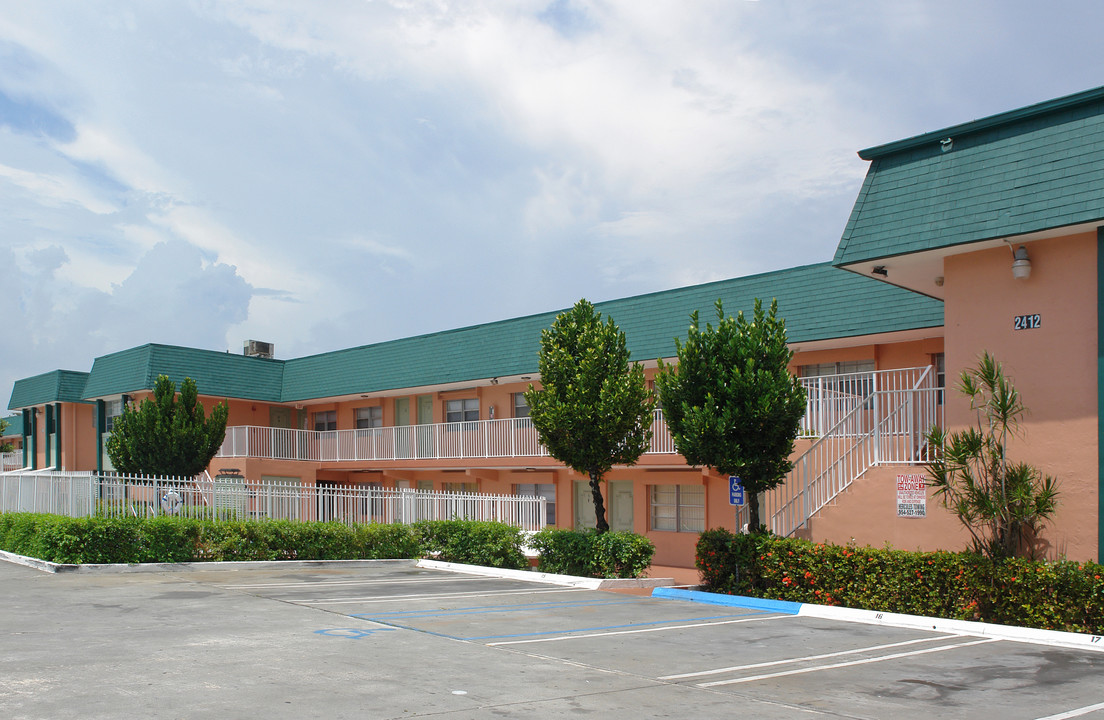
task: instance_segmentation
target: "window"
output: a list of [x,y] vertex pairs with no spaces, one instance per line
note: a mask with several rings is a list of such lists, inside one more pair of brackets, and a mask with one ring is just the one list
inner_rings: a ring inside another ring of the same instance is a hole
[[530,409],[523,393],[513,393],[513,418],[525,418],[530,416]]
[[658,485],[650,487],[650,526],[652,530],[679,532],[701,532],[705,529],[704,510],[705,490],[703,486],[695,485]]
[[382,427],[383,422],[382,415],[382,407],[378,406],[371,407],[359,408],[356,411],[356,428],[361,429]]
[[456,422],[475,421],[479,421],[479,401],[476,397],[471,399],[451,400],[446,401],[446,422],[451,423]]
[[120,398],[119,400],[109,400],[104,402],[105,414],[105,425],[104,432],[108,433],[112,432],[115,420],[123,414],[123,403]]
[[946,380],[945,353],[933,354],[932,358],[936,380],[936,384],[939,389],[937,392],[937,400],[938,404],[942,405],[944,401],[944,393]]
[[845,374],[875,371],[875,362],[871,360],[861,360],[857,361],[848,361],[803,365],[799,367],[799,376],[804,377]]
[[532,496],[543,497],[546,501],[546,512],[545,523],[550,526],[555,524],[556,486],[552,483],[520,483],[515,485],[515,494],[519,496]]
[[478,493],[477,482],[442,482],[442,491],[456,493]]
[[314,413],[314,431],[329,431],[337,429],[336,411],[325,411]]

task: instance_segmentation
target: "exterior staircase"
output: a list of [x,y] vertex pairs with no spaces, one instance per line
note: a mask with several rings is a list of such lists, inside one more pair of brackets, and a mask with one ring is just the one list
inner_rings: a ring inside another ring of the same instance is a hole
[[[816,438],[808,449],[795,460],[792,470],[780,485],[759,495],[760,520],[771,532],[781,536],[790,536],[802,528],[823,508],[829,505],[854,482],[876,465],[921,465],[930,457],[926,435],[931,426],[942,424],[942,388],[937,386],[933,367],[924,367],[802,379],[809,398],[803,433]],[[745,528],[749,520],[749,508],[745,505],[738,510],[738,524]],[[826,418],[827,422],[816,423],[816,418]]]

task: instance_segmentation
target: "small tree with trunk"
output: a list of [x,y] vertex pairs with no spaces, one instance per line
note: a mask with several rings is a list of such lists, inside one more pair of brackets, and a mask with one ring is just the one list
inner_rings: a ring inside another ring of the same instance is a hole
[[165,375],[159,375],[154,386],[153,397],[144,399],[138,407],[128,406],[116,420],[106,446],[108,455],[116,470],[123,473],[175,476],[194,476],[205,469],[223,442],[228,415],[228,407],[225,402],[218,403],[212,410],[210,418],[205,418],[204,408],[198,400],[198,390],[194,380],[187,378],[182,382],[178,399],[175,384]]
[[746,491],[749,508],[749,527],[755,532],[760,526],[758,494],[781,484],[793,465],[789,459],[806,405],[806,391],[787,368],[792,355],[787,345],[784,319],[777,317],[777,301],[772,301],[769,314],[765,313],[760,299],[755,299],[753,319],[749,321],[741,311],[736,318],[725,316],[720,299],[716,303],[718,325],[700,329],[697,311],[693,313],[685,344],[676,339],[678,366],[661,363],[657,383],[665,418],[679,453],[692,465],[711,467],[722,475],[740,477]]
[[1010,379],[1005,376],[1002,365],[985,351],[975,367],[962,372],[957,390],[970,399],[971,409],[976,412],[976,425],[948,434],[936,425],[926,436],[936,455],[927,465],[928,483],[946,507],[956,514],[971,535],[974,549],[995,560],[1019,556],[1033,557],[1037,553],[1039,532],[1056,510],[1058,493],[1055,479],[1024,463],[1013,463],[1007,459],[1007,443],[1018,431],[1020,419],[1025,411],[1021,397]]
[[574,470],[589,477],[596,518],[596,529],[601,533],[609,530],[601,487],[603,476],[615,465],[633,465],[650,444],[655,399],[645,384],[642,365],[630,362],[625,336],[610,318],[605,324],[592,304],[582,298],[570,311],[559,314],[551,328],[542,331],[539,364],[542,389],[536,390],[532,384],[525,394],[533,424],[550,455]]

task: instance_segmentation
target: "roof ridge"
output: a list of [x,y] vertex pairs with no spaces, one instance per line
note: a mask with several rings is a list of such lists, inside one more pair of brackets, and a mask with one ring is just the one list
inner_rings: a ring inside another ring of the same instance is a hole
[[865,160],[872,160],[879,157],[899,152],[949,137],[960,136],[974,133],[1026,119],[1041,116],[1096,101],[1104,100],[1104,85],[1058,98],[1044,101],[1012,110],[995,114],[892,142],[868,148],[858,151],[859,157]]

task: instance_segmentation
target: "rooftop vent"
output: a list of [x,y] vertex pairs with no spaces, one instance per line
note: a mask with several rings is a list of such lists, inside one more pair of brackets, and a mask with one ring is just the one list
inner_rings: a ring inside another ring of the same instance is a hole
[[246,340],[243,345],[243,354],[249,357],[272,358],[274,353],[274,346],[272,343],[253,340]]

